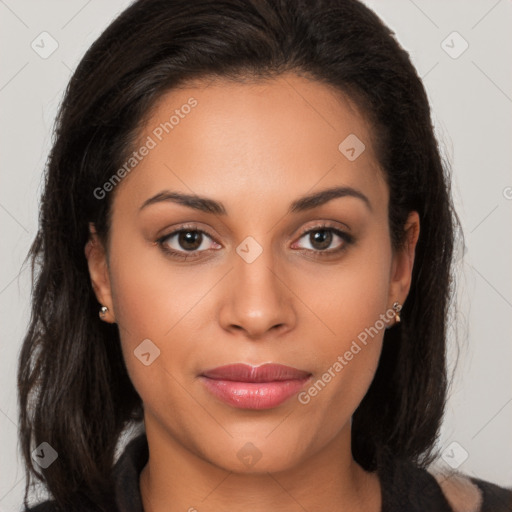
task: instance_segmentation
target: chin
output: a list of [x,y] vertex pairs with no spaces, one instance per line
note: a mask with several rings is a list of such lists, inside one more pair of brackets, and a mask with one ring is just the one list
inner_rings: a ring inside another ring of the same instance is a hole
[[280,449],[274,446],[263,438],[259,444],[257,439],[254,443],[250,441],[238,441],[229,446],[225,446],[220,453],[209,453],[203,457],[208,462],[224,470],[239,474],[257,474],[276,473],[288,470],[300,463],[300,454],[296,453],[291,453],[292,447],[288,448],[281,443]]

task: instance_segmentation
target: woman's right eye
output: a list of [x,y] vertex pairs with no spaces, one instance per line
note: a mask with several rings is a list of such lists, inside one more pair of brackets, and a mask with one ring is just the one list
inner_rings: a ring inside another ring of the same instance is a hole
[[214,244],[220,247],[205,231],[194,228],[180,228],[156,240],[163,250],[172,257],[184,259],[197,257],[199,253],[209,250],[207,238],[212,240]]

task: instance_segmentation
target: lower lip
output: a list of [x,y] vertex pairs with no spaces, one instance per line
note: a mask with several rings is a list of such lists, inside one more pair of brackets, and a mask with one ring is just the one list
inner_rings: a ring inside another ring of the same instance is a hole
[[301,390],[310,377],[302,379],[292,380],[252,383],[212,379],[202,376],[201,380],[209,391],[218,398],[230,405],[238,408],[260,410],[273,408],[278,406]]

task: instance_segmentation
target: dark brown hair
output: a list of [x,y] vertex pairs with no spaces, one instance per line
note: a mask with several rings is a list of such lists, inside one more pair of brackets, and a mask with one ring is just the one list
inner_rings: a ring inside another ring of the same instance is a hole
[[[419,212],[421,226],[410,292],[402,311],[402,323],[385,332],[383,351],[374,380],[353,417],[352,455],[367,470],[377,469],[386,457],[406,458],[424,466],[433,460],[433,448],[442,418],[446,395],[445,346],[456,216],[452,206],[448,172],[441,159],[433,131],[427,95],[406,51],[397,43],[391,30],[370,10],[357,0],[139,0],[130,5],[98,38],[84,56],[69,82],[57,119],[54,143],[47,163],[38,232],[29,253],[33,267],[32,315],[19,360],[20,442],[27,470],[26,504],[32,477],[42,481],[58,505],[66,509],[80,497],[107,511],[112,505],[112,469],[116,445],[125,426],[142,419],[142,403],[128,376],[122,354],[117,326],[101,322],[84,255],[90,221],[104,240],[108,238],[111,194],[100,201],[93,192],[114,174],[132,150],[143,118],[166,91],[197,78],[216,78],[233,80],[270,79],[288,70],[332,86],[355,101],[372,125],[378,158],[389,187],[389,226],[394,250],[404,242],[404,224],[410,211]],[[45,440],[60,454],[56,462],[42,472],[35,470],[30,451]]]

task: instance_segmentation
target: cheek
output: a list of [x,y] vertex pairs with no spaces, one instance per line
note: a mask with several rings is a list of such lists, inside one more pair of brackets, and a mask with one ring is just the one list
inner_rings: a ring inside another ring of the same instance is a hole
[[136,234],[128,234],[124,239],[132,241],[129,248],[120,239],[117,245],[112,244],[111,281],[116,321],[121,328],[126,330],[129,339],[148,338],[162,339],[167,336],[185,317],[204,292],[206,284],[197,274],[173,264],[154,246],[143,240]]
[[187,394],[183,392],[183,385],[188,386],[184,381],[183,368],[190,369],[194,354],[194,346],[190,339],[191,326],[187,314],[190,301],[180,296],[173,281],[163,279],[157,268],[149,266],[131,267],[122,263],[116,269],[115,293],[114,305],[120,332],[122,350],[128,374],[133,385],[143,402],[145,411],[160,418],[168,425],[174,425],[177,438],[181,433],[190,431],[190,426],[180,420],[187,417],[191,404]]
[[[378,365],[386,324],[384,320],[388,307],[389,278],[391,261],[391,250],[384,235],[376,233],[374,237],[367,237],[363,247],[346,259],[335,271],[327,269],[315,273],[305,285],[301,295],[305,303],[313,305],[312,310],[322,323],[315,322],[316,328],[314,335],[315,347],[310,352],[319,371],[317,384],[310,388],[311,393],[304,397],[304,403],[310,398],[312,403],[317,400],[318,411],[333,410],[348,412],[355,410],[369,387]],[[336,421],[333,417],[332,424],[333,428]]]
[[[129,375],[135,387],[144,401],[149,403],[161,394],[159,390],[166,390],[170,397],[174,394],[173,403],[178,404],[183,399],[178,381],[193,379],[196,375],[198,351],[197,340],[205,337],[203,332],[211,322],[211,313],[204,308],[210,307],[209,294],[218,279],[217,272],[195,270],[171,263],[157,248],[137,239],[135,235],[124,234],[112,239],[111,261],[110,270],[115,316],[119,328],[123,353]],[[146,366],[137,355],[149,353],[145,362],[154,361]],[[130,244],[122,242],[130,239]],[[153,353],[158,355],[153,360]]]
[[391,249],[384,235],[377,232],[375,235],[367,235],[360,245],[347,255],[341,263],[335,267],[319,267],[315,272],[303,273],[308,276],[301,286],[301,297],[315,315],[322,321],[321,330],[324,336],[316,336],[323,348],[320,352],[332,356],[350,345],[350,342],[373,326],[388,309],[391,257]]

